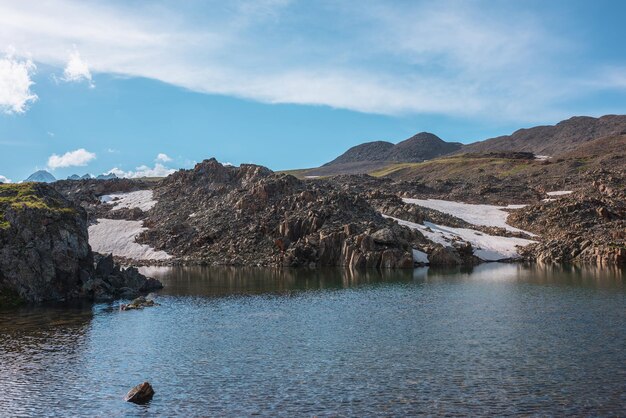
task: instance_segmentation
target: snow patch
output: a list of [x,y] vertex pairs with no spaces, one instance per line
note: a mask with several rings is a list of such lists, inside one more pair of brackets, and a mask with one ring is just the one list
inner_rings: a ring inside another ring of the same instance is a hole
[[551,192],[547,192],[545,193],[549,196],[557,196],[568,195],[574,192],[572,191],[553,191]]
[[416,249],[412,249],[413,257],[414,262],[420,263],[427,264],[429,263],[428,256],[426,253]]
[[454,216],[472,224],[491,227],[500,227],[512,232],[521,232],[535,237],[535,234],[511,226],[506,223],[509,213],[502,209],[520,209],[527,205],[516,205],[500,206],[481,204],[471,204],[451,201],[432,199],[423,199],[403,198],[404,203],[414,204],[439,211]]
[[544,161],[552,158],[551,156],[543,155],[535,155],[535,160],[542,160]]
[[99,198],[102,203],[113,205],[113,210],[116,210],[124,208],[138,208],[144,211],[150,210],[157,202],[153,197],[153,190],[141,190],[127,193],[123,193],[104,195]]
[[518,247],[526,246],[535,242],[531,240],[509,237],[493,236],[471,229],[450,227],[437,225],[430,222],[424,222],[424,225],[402,220],[391,216],[383,215],[384,217],[392,219],[396,221],[400,224],[418,230],[431,241],[446,246],[450,246],[454,242],[471,242],[475,255],[484,261],[495,261],[520,258]]
[[89,239],[89,243],[94,251],[106,254],[111,253],[115,256],[123,257],[138,260],[164,260],[172,258],[170,255],[163,251],[156,250],[148,245],[144,244],[140,244],[135,241],[136,236],[148,229],[142,226],[142,221],[117,220],[109,219],[97,219],[97,223],[88,227]]

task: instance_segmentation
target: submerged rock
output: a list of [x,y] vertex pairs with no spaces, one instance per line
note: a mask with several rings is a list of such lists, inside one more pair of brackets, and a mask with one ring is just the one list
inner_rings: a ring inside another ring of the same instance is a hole
[[155,295],[152,293],[145,297],[143,296],[138,297],[128,304],[122,304],[119,309],[125,311],[128,310],[142,309],[146,307],[158,306],[159,304],[154,301]]
[[150,401],[153,397],[155,393],[154,389],[149,382],[143,382],[130,390],[127,394],[124,399],[125,401],[130,402],[137,404],[144,404]]

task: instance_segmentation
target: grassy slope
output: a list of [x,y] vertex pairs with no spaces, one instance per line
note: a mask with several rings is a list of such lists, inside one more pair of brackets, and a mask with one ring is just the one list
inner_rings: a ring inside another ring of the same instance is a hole
[[369,174],[378,177],[388,177],[399,180],[419,180],[428,181],[452,179],[459,179],[468,180],[484,175],[490,175],[500,179],[513,178],[550,182],[570,178],[574,179],[579,174],[588,170],[603,169],[614,169],[626,166],[626,134],[615,137],[601,138],[585,144],[574,151],[570,151],[548,161],[495,158],[482,158],[461,155],[444,157],[420,163],[403,163],[393,164]]

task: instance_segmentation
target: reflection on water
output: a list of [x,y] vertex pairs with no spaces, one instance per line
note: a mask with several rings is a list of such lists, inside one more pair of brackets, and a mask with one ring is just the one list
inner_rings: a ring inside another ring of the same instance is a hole
[[[144,270],[166,284],[159,297],[160,307],[121,313],[115,304],[31,307],[0,313],[0,416],[79,415],[83,416],[202,415],[346,415],[351,416],[437,414],[478,415],[536,414],[619,415],[626,407],[626,295],[624,272],[620,270],[526,266],[511,264],[484,264],[469,270],[424,268],[411,271],[358,273],[342,270],[211,268],[150,268]],[[144,380],[150,380],[158,393],[149,405],[140,407],[121,401],[127,389]]]

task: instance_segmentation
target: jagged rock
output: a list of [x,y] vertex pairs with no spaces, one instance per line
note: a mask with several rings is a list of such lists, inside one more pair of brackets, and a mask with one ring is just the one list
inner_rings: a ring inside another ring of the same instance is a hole
[[428,256],[428,259],[431,266],[457,266],[462,264],[462,260],[457,251],[452,247],[445,247],[441,245],[437,245],[434,249]]
[[111,254],[104,256],[100,254],[96,253],[94,258],[95,260],[95,274],[96,278],[87,282],[83,287],[83,292],[88,295],[93,295],[94,299],[99,301],[110,300],[117,298],[122,298],[127,299],[136,297],[140,294],[160,289],[163,287],[161,282],[153,278],[148,278],[140,273],[135,267],[122,268],[115,263]]
[[[139,236],[138,241],[166,251],[182,260],[216,264],[233,264],[300,266],[348,266],[352,267],[407,268],[411,252],[411,242],[416,244],[425,239],[421,235],[384,218],[358,193],[342,190],[328,180],[303,181],[289,175],[277,174],[264,167],[248,164],[237,167],[226,167],[211,159],[198,164],[191,170],[182,170],[170,176],[154,189],[157,204],[147,215],[144,223],[150,230]],[[391,249],[383,259],[382,253]]]
[[137,404],[144,404],[150,401],[153,397],[155,393],[154,389],[149,382],[143,382],[130,390],[127,394],[124,399],[125,401],[130,402]]
[[39,302],[51,300],[63,300],[79,297],[82,282],[93,275],[92,255],[88,242],[86,212],[74,206],[46,183],[0,184],[0,289],[11,290],[26,302]]
[[393,232],[390,228],[384,228],[375,232],[371,236],[374,242],[380,244],[394,244],[397,239]]

